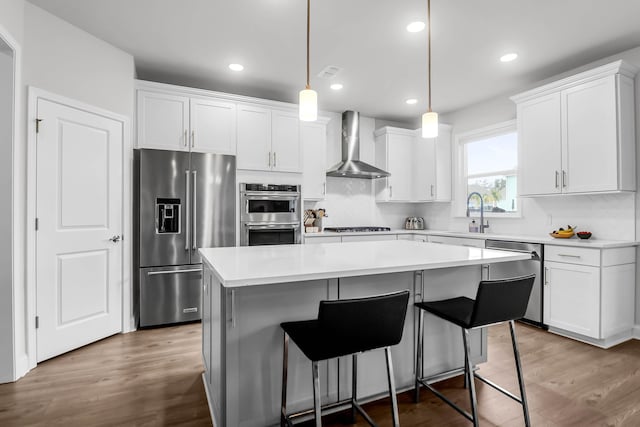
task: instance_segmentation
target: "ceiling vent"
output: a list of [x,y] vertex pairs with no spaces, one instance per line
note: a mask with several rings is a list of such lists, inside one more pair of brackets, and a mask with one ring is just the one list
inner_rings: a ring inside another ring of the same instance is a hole
[[329,79],[333,78],[339,74],[343,69],[339,67],[330,65],[326,67],[325,67],[317,76],[321,78]]

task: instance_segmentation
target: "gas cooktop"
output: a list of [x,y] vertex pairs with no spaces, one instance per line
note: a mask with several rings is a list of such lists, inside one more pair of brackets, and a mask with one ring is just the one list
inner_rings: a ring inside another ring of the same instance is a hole
[[368,226],[358,226],[356,227],[325,227],[323,231],[336,232],[371,232],[388,231],[392,230],[388,227]]

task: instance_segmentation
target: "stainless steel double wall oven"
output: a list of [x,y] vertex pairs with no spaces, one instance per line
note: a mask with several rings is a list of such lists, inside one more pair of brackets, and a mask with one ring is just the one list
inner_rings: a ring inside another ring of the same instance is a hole
[[235,156],[145,149],[134,150],[135,175],[134,196],[134,267],[138,273],[134,281],[134,306],[141,327],[197,320],[201,318],[202,267],[198,248],[206,247],[235,246],[235,183],[236,169]]
[[299,185],[258,184],[242,183],[240,187],[240,246],[247,246],[289,244],[296,244],[301,243],[301,194]]

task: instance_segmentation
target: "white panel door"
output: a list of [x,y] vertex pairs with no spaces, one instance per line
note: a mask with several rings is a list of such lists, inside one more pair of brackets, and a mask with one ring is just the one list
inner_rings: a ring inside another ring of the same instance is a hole
[[261,170],[270,171],[272,166],[271,139],[271,110],[257,106],[238,104],[237,147],[237,168],[242,169]]
[[522,103],[517,105],[518,151],[518,179],[519,195],[532,195],[561,193],[562,167],[562,133],[560,116],[561,101],[559,92]]
[[314,122],[304,122],[300,124],[301,143],[303,146],[303,158],[304,160],[302,193],[305,200],[324,200],[326,192],[326,151],[327,131],[326,124]]
[[273,170],[284,172],[302,172],[302,152],[300,140],[300,121],[297,112],[272,110],[272,150],[273,154],[272,163]]
[[191,99],[190,104],[191,146],[192,151],[208,153],[227,154],[236,155],[236,104],[231,102],[203,99]]
[[38,116],[41,122],[37,140],[37,215],[39,226],[36,236],[37,315],[40,319],[37,334],[37,360],[41,361],[122,331],[122,245],[120,241],[122,214],[122,162],[123,126],[121,122],[96,114],[39,98],[37,106]]
[[604,78],[570,88],[562,92],[563,131],[564,146],[563,161],[566,178],[563,184],[563,192],[574,193],[600,191],[612,191],[618,189],[618,158],[619,154],[616,85],[615,75]]
[[151,148],[169,150],[189,151],[189,98],[175,95],[154,92],[138,91],[137,102],[137,119],[138,139],[137,144],[138,148]]

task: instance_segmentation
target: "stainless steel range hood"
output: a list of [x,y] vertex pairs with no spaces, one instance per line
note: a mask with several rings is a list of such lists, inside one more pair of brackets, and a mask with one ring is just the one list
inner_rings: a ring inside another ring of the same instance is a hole
[[388,172],[382,170],[359,160],[360,149],[359,130],[359,113],[354,111],[345,111],[342,115],[342,161],[337,164],[328,170],[326,176],[351,178],[372,179],[381,178],[391,176]]

